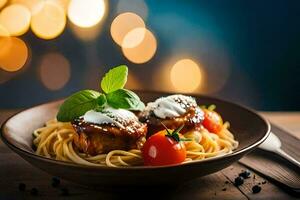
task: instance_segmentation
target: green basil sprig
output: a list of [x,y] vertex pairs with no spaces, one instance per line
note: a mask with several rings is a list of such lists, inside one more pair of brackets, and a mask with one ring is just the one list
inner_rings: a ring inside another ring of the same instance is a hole
[[104,93],[102,93],[92,90],[83,90],[75,93],[66,99],[60,107],[59,111],[57,115],[57,120],[64,122],[69,122],[83,115],[90,110],[95,110],[100,111],[107,105],[117,109],[119,108],[131,110],[141,110],[145,108],[144,104],[135,93],[129,90],[123,88],[127,81],[128,69],[126,65],[121,65],[110,70],[106,73],[101,82],[100,86]]
[[109,70],[108,74],[107,72],[104,77],[103,77],[100,85],[103,91],[107,94],[115,91],[124,87],[127,81],[128,70],[127,66],[123,65],[122,65]]

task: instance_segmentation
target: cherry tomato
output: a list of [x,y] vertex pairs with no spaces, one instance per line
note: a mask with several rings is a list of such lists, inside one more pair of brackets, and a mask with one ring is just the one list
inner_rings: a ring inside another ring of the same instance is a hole
[[220,132],[222,128],[223,122],[223,121],[220,115],[216,112],[212,110],[204,109],[204,118],[203,125],[209,132],[216,133],[216,134]]
[[162,130],[148,138],[144,145],[142,149],[142,153],[144,161],[144,164],[148,166],[156,166],[169,165],[182,163],[186,158],[186,150],[184,145],[183,142],[178,142],[170,137],[166,136],[166,130]]

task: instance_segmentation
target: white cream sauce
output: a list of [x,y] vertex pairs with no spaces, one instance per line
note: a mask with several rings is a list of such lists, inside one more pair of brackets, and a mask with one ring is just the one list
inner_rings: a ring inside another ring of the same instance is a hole
[[135,115],[135,114],[127,110],[123,109],[115,109],[110,107],[106,107],[108,108],[104,108],[102,111],[97,111],[93,110],[87,111],[83,116],[84,121],[86,122],[98,124],[113,124],[120,128],[125,128],[124,124],[129,121],[138,121],[138,119]]
[[158,98],[155,102],[152,102],[148,103],[145,109],[145,113],[146,112],[154,111],[152,112],[159,118],[160,118],[164,119],[168,117],[170,118],[174,117],[178,117],[187,112],[187,109],[192,106],[197,106],[197,104],[194,98],[190,96],[181,95],[179,94],[175,94],[177,95],[172,95],[165,97]]

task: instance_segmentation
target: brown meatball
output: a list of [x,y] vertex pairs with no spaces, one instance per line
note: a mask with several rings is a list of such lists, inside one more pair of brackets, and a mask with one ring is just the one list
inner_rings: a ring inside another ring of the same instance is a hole
[[127,124],[125,129],[116,126],[112,124],[96,124],[85,122],[82,118],[72,122],[72,124],[77,133],[74,139],[74,143],[78,150],[82,152],[87,153],[91,155],[95,155],[99,154],[106,153],[113,150],[128,150],[137,148],[138,143],[146,136],[147,130],[147,125],[136,121],[131,121]]
[[141,122],[147,123],[148,127],[148,131],[147,136],[148,137],[157,132],[161,130],[165,129],[162,123],[167,127],[170,129],[175,129],[181,126],[182,125],[184,125],[183,130],[182,128],[181,133],[185,133],[191,130],[195,130],[200,129],[202,122],[204,118],[204,114],[201,108],[197,107],[189,107],[186,113],[178,117],[170,118],[163,119],[156,117],[152,111],[147,115],[146,116],[140,115],[140,118],[139,118]]

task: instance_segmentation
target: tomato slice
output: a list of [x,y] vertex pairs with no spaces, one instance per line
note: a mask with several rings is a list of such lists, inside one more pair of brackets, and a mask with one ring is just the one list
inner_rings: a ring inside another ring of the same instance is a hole
[[148,138],[144,145],[142,149],[142,153],[144,161],[144,165],[149,166],[156,166],[169,165],[182,163],[186,158],[186,150],[184,145],[183,142],[179,142],[175,140],[170,137],[166,136],[167,132],[166,130],[162,130]]
[[212,110],[204,109],[203,108],[204,112],[204,119],[202,123],[205,128],[210,132],[218,134],[221,130],[223,125],[223,121],[220,115],[216,112]]

